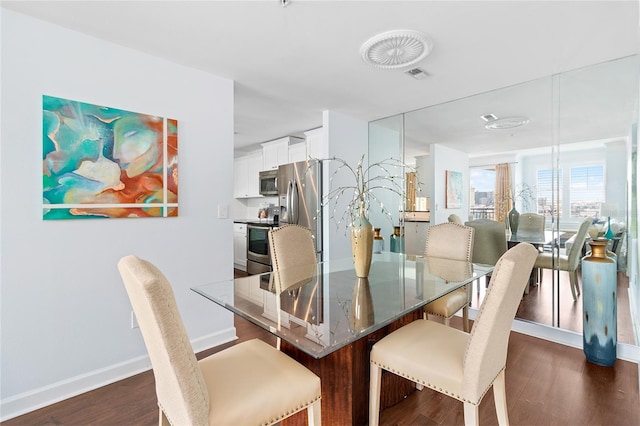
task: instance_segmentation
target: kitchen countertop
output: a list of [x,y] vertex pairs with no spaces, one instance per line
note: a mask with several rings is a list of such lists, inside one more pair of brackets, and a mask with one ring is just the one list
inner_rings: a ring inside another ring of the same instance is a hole
[[256,218],[254,219],[234,219],[234,223],[238,223],[255,225],[272,226],[276,226],[279,224],[278,223],[271,219],[260,219]]

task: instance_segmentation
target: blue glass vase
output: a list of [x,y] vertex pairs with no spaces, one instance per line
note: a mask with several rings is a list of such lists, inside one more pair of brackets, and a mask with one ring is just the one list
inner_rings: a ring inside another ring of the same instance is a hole
[[589,243],[592,251],[582,259],[583,307],[583,350],[588,361],[602,366],[612,366],[616,360],[617,330],[617,268],[615,259],[607,255],[608,239],[595,239]]

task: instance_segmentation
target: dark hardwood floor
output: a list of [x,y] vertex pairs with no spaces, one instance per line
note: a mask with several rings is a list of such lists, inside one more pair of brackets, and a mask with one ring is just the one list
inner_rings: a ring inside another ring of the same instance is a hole
[[[613,367],[602,367],[587,362],[581,350],[512,332],[508,349],[506,382],[509,418],[512,425],[640,425],[640,397],[638,387],[638,364],[617,360]],[[115,383],[1,423],[2,426],[30,425],[157,425],[158,413],[152,372],[148,371]],[[400,403],[383,411],[380,423],[384,425],[463,425],[463,406],[461,402],[427,389],[413,393]],[[239,340],[197,354],[199,359],[242,341],[259,338],[275,346],[275,336],[236,316],[235,323]],[[480,422],[484,425],[498,424],[491,390],[480,404]],[[452,321],[453,326],[461,328],[461,320],[456,316]]]

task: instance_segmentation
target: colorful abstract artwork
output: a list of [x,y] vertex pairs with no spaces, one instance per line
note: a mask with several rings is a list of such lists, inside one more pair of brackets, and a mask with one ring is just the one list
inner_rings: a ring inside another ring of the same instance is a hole
[[450,171],[446,170],[446,209],[458,209],[462,207],[463,195],[463,177],[462,172]]
[[43,95],[43,219],[170,217],[178,215],[178,124],[175,120]]

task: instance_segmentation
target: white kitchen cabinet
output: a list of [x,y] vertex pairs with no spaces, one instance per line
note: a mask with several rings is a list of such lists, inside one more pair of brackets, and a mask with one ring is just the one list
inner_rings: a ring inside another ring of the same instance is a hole
[[233,239],[234,249],[234,267],[243,271],[246,271],[247,258],[246,251],[246,246],[247,242],[246,238],[247,226],[248,225],[239,223],[234,223],[234,235]]
[[292,163],[301,161],[305,161],[307,158],[307,150],[306,143],[302,142],[301,143],[297,143],[289,145],[289,162]]
[[317,158],[322,159],[328,156],[324,153],[324,143],[323,139],[324,135],[323,128],[321,127],[316,129],[315,129],[304,132],[306,139],[306,143],[307,153],[309,157],[313,158]]
[[288,163],[288,153],[290,138],[287,137],[261,144],[263,149],[263,170],[277,169],[279,165]]
[[259,173],[262,169],[263,164],[262,151],[258,151],[245,156],[239,157],[234,160],[234,198],[242,198],[261,197],[259,190]]
[[304,141],[302,139],[288,136],[288,137],[281,138],[273,141],[262,143],[263,163],[263,170],[277,169],[279,165],[290,163],[289,156],[289,145]]

